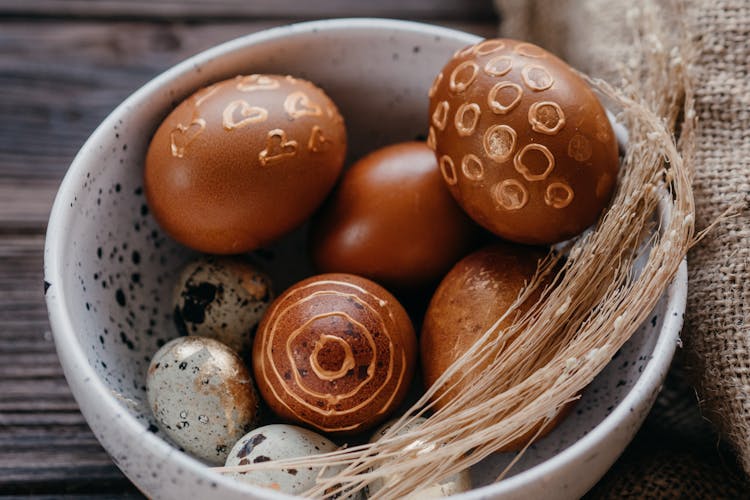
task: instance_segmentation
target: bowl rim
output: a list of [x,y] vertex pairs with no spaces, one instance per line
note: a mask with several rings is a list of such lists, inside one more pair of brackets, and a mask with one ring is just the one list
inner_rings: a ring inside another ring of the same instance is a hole
[[[65,296],[61,286],[66,263],[62,260],[75,212],[67,207],[77,191],[86,163],[86,159],[115,124],[131,107],[167,85],[175,83],[187,74],[195,71],[212,59],[261,43],[320,31],[330,33],[355,29],[386,30],[408,34],[438,36],[473,44],[483,38],[458,30],[420,22],[377,18],[340,18],[303,22],[266,29],[222,43],[190,57],[164,71],[136,90],[111,112],[94,131],[76,154],[59,187],[49,217],[44,249],[45,300],[56,349],[70,386],[85,382],[89,393],[95,393],[104,411],[119,419],[123,434],[140,441],[149,452],[175,461],[188,472],[195,472],[229,489],[267,498],[290,499],[295,497],[242,483],[214,471],[208,466],[184,453],[180,453],[160,437],[145,429],[142,423],[128,411],[99,377],[76,338],[71,313],[67,308]],[[471,499],[522,492],[525,486],[552,474],[567,463],[580,459],[602,444],[610,433],[627,418],[628,414],[644,400],[655,395],[670,364],[679,339],[687,293],[687,265],[684,259],[667,291],[667,311],[651,357],[632,388],[618,405],[588,433],[560,452],[539,464],[499,482],[476,488],[452,498]],[[77,403],[80,396],[74,392]],[[131,478],[136,487],[140,486]]]

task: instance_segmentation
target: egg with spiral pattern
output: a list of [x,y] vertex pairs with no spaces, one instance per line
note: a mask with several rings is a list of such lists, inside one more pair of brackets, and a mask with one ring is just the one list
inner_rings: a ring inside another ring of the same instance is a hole
[[349,274],[323,274],[306,279],[291,287],[272,303],[258,329],[253,346],[253,369],[262,397],[274,412],[282,418],[332,434],[350,434],[370,428],[384,420],[402,401],[413,377],[416,360],[417,341],[412,324],[405,310],[389,292],[370,280]]

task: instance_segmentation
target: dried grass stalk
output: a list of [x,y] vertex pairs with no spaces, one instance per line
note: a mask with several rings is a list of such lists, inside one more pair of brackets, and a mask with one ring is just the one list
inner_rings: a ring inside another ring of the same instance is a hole
[[[692,90],[684,85],[684,54],[664,49],[658,39],[635,36],[643,44],[633,52],[648,55],[649,69],[636,74],[635,84],[617,90],[602,81],[591,81],[630,133],[617,190],[610,207],[594,229],[566,248],[566,261],[559,267],[560,254],[553,252],[539,267],[537,275],[523,290],[516,301],[463,357],[457,360],[392,429],[376,443],[357,446],[318,456],[218,469],[226,472],[288,467],[345,465],[343,472],[331,477],[320,477],[308,496],[321,498],[341,490],[359,491],[376,479],[397,476],[399,480],[388,482],[375,496],[379,498],[399,498],[471,466],[531,430],[540,419],[551,418],[587,386],[646,319],[673,278],[694,239],[694,209],[690,172],[671,132],[681,110],[685,118],[681,140],[689,145],[693,130]],[[489,364],[481,377],[418,428],[397,437],[400,427],[431,410],[430,398],[455,375],[459,378],[477,364]],[[551,286],[546,288],[537,303],[507,329],[498,326],[507,315],[516,315],[516,310],[539,284],[542,276],[558,271]],[[413,447],[415,441],[433,445]]]

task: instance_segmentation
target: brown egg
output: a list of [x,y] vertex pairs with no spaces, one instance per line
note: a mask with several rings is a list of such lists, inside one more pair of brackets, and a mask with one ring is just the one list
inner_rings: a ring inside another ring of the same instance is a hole
[[433,152],[422,142],[406,142],[385,147],[369,154],[353,165],[344,175],[338,188],[315,220],[312,233],[312,253],[315,264],[320,272],[343,272],[361,275],[388,286],[408,288],[434,282],[441,278],[455,262],[469,251],[478,227],[462,211],[443,184]]
[[[503,243],[497,243],[473,253],[463,259],[446,275],[432,298],[424,320],[420,340],[421,360],[425,387],[430,387],[450,365],[463,355],[513,303],[526,282],[534,276],[538,261],[546,255],[545,249]],[[480,376],[486,365],[477,365],[456,388],[450,392],[455,395],[470,387],[473,380]],[[535,435],[535,430],[514,441],[500,451],[520,449]],[[538,287],[533,294],[519,309],[519,314],[523,314],[540,296],[542,289]],[[561,412],[552,423],[545,428],[542,435],[550,431],[565,412]],[[504,328],[512,324],[515,315],[506,319],[499,327]],[[443,399],[436,401],[436,408],[443,408],[447,402]],[[550,283],[547,279],[542,283],[542,288]]]
[[459,51],[436,78],[430,91],[430,125],[428,142],[435,150],[444,179],[452,194],[467,213],[477,222],[501,237],[520,243],[547,244],[564,240],[579,234],[596,220],[609,201],[615,185],[619,163],[617,143],[604,109],[588,85],[565,62],[533,44],[506,39],[487,40]]
[[248,75],[226,80],[200,90],[184,101],[166,118],[155,133],[148,150],[145,167],[145,191],[150,208],[160,225],[177,241],[203,252],[225,254],[246,252],[270,242],[297,226],[310,216],[332,188],[342,168],[346,150],[346,135],[343,120],[335,105],[321,89],[304,80],[275,75]]
[[389,292],[367,279],[347,274],[325,274],[309,278],[294,285],[272,303],[256,334],[253,349],[253,368],[261,395],[275,413],[284,419],[310,426],[327,433],[352,433],[367,429],[382,421],[401,403],[412,378],[416,359],[416,337],[410,320],[403,308]]

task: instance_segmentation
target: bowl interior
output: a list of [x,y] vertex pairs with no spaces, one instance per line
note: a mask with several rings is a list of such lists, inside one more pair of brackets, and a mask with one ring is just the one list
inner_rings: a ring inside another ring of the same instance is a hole
[[[239,74],[262,73],[290,74],[311,80],[323,88],[339,106],[348,125],[350,160],[387,143],[425,137],[427,125],[427,88],[453,51],[477,40],[470,35],[438,30],[363,29],[354,25],[333,30],[287,29],[283,36],[258,37],[251,42],[240,42],[221,48],[178,66],[139,91],[107,119],[90,140],[72,166],[56,204],[58,241],[61,282],[63,305],[69,315],[75,342],[101,381],[143,428],[159,434],[145,398],[145,375],[151,357],[162,344],[179,334],[172,323],[171,296],[175,273],[194,253],[166,237],[150,214],[142,191],[143,160],[151,134],[176,103],[203,85]],[[564,450],[599,424],[628,394],[653,353],[667,304],[664,297],[654,312],[583,395],[570,416],[547,437],[534,444],[511,471],[513,476]],[[271,275],[278,292],[312,272],[306,257],[306,241],[304,227],[256,255]],[[492,482],[514,455],[496,454],[471,470],[477,487]]]

